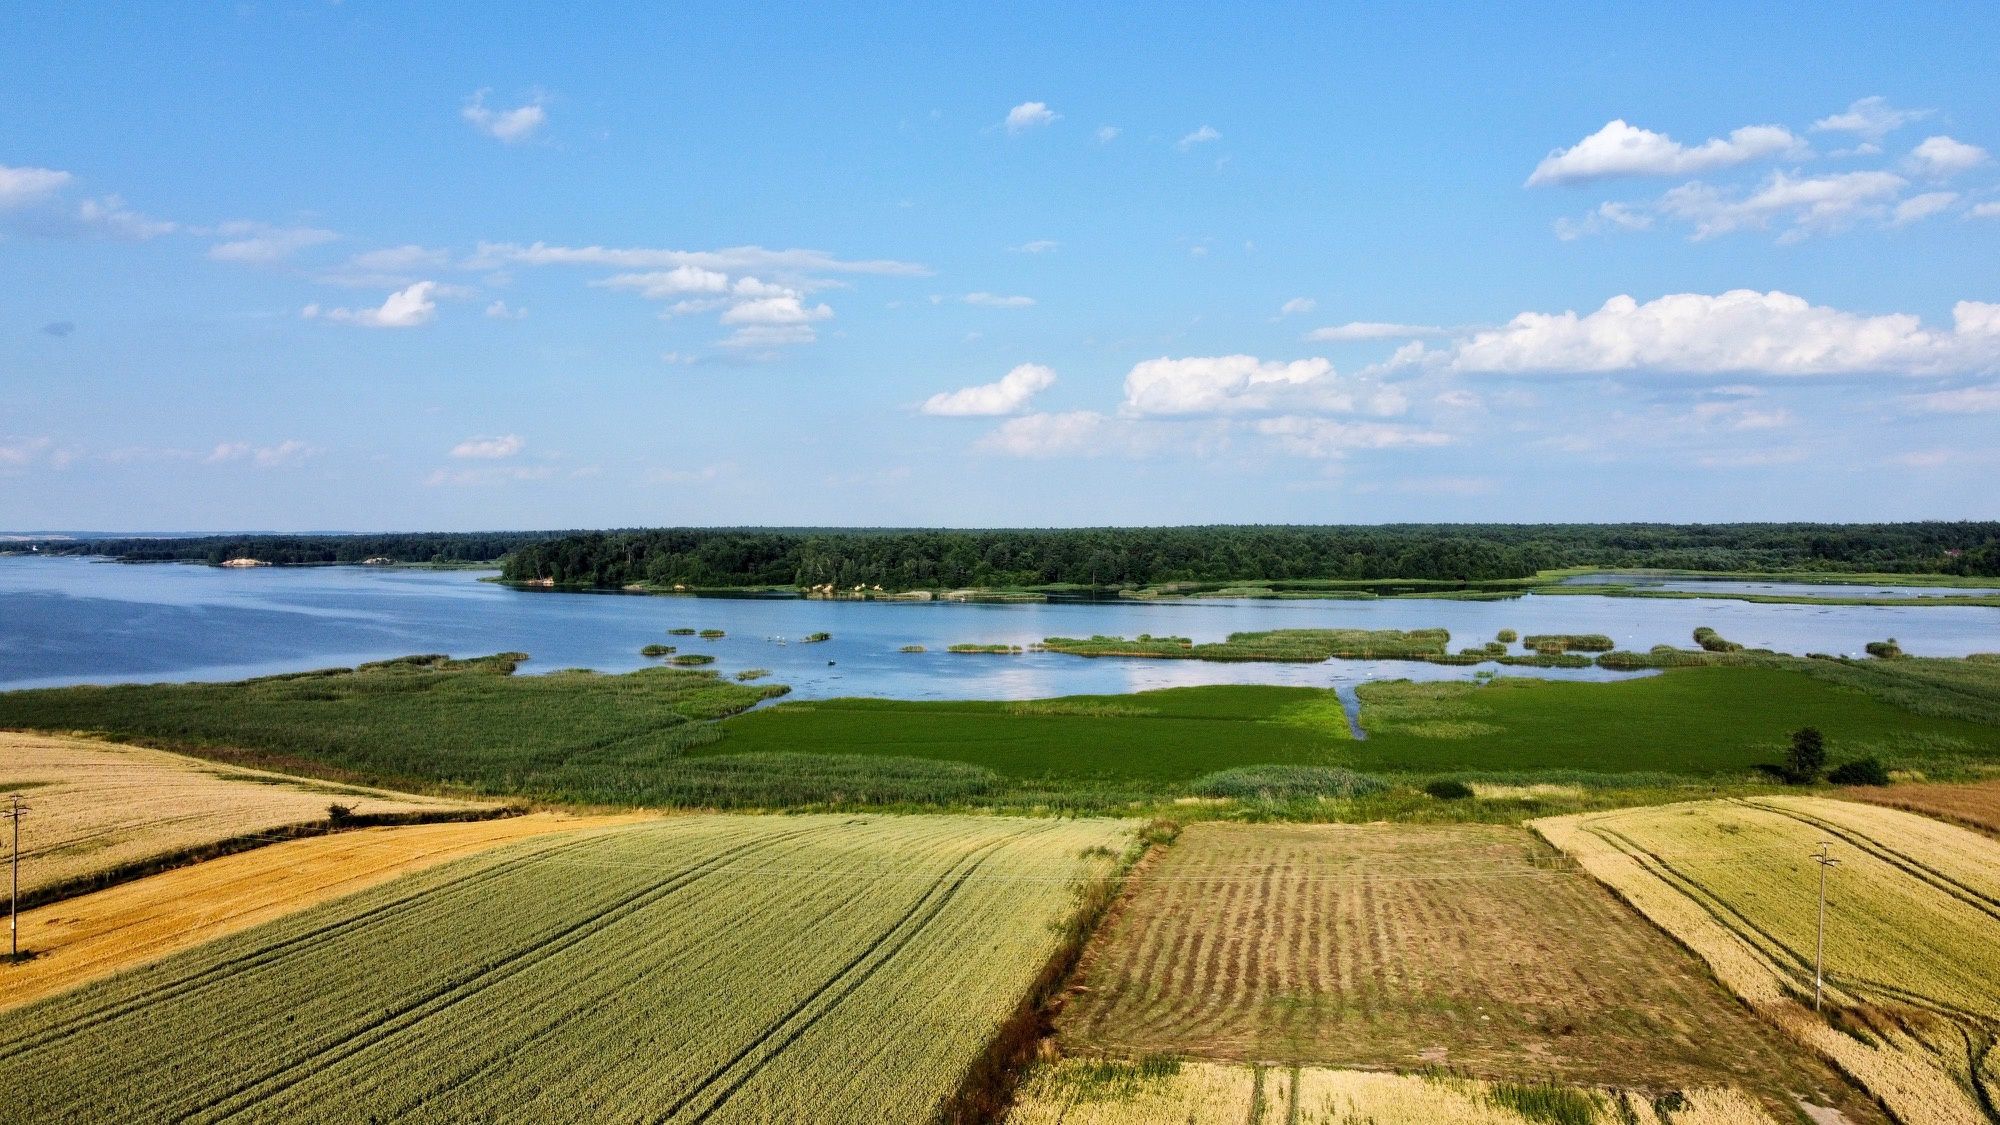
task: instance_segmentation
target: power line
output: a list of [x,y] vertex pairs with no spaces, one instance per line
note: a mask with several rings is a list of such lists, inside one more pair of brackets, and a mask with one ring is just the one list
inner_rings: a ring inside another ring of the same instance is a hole
[[1830,843],[1822,841],[1810,857],[1819,867],[1818,918],[1815,963],[1814,996],[1814,1008],[1817,1013],[1821,1008],[1823,988],[1823,966],[1825,938],[1825,892],[1827,872],[1842,861],[1829,854]]
[[10,859],[11,877],[10,902],[10,960],[19,961],[18,924],[19,873],[20,847],[19,836],[21,819],[28,809],[18,792],[8,795],[9,808],[0,815],[12,821],[12,842]]

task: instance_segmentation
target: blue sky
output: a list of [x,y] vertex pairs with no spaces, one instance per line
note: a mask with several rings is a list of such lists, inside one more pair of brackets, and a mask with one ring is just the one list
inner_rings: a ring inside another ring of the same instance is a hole
[[2000,426],[2000,9],[1989,5],[1468,6],[1401,13],[1308,6],[923,8],[697,6],[590,16],[349,2],[10,7],[0,25],[0,529],[501,528],[681,524],[1062,525],[1116,523],[1993,518]]

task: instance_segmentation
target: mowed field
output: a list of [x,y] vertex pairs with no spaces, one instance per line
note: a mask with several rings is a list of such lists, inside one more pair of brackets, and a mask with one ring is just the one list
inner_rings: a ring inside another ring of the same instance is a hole
[[1134,1058],[1161,1053],[1213,1058],[1412,1070],[1435,1066],[1494,1079],[1531,1078],[1655,1091],[1735,1086],[1775,1099],[1792,1090],[1841,1104],[1851,1096],[1845,1085],[1743,1009],[1690,957],[1525,830],[1477,825],[1191,825],[1165,854],[1136,874],[1121,914],[1099,932],[1057,1028],[1066,1049]]
[[391,879],[516,840],[646,819],[642,814],[588,817],[536,813],[499,819],[369,828],[284,841],[164,872],[24,912],[19,922],[24,961],[0,966],[0,1010],[15,1007]]
[[1129,822],[942,817],[751,817],[703,815],[544,837],[431,869],[11,1012],[0,1030],[0,1082],[15,1120],[920,1121],[937,1113],[1061,947],[1083,883],[1110,875],[1131,838]]
[[[1793,1036],[1835,1060],[1906,1122],[1989,1123],[2000,1100],[2000,1061],[1992,1047],[2000,1025],[2000,842],[1968,830],[1897,810],[1824,798],[1776,797],[1623,810],[1536,821],[1535,828],[1702,957],[1733,990]],[[1823,841],[1840,863],[1828,877],[1826,949],[1828,1013],[1811,1012],[1819,867],[1809,856]]]
[[1496,1083],[1439,1074],[1411,1075],[1304,1067],[1272,1067],[1193,1062],[1136,1065],[1067,1059],[1034,1072],[1007,1120],[1012,1125],[1241,1125],[1247,1121],[1295,1125],[1643,1125],[1776,1125],[1776,1120],[1744,1093],[1723,1088],[1691,1090],[1661,1097],[1545,1084]]
[[32,901],[46,891],[131,865],[249,835],[328,821],[330,803],[345,805],[357,816],[471,814],[486,806],[310,780],[217,764],[157,750],[80,738],[0,732],[0,793],[20,790],[32,810],[22,825],[22,891]]

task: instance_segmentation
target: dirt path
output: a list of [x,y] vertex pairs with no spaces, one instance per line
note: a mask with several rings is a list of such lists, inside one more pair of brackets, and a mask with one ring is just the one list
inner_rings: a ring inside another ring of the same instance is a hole
[[652,819],[647,814],[583,817],[539,813],[497,820],[373,828],[283,842],[189,866],[22,913],[20,946],[32,959],[8,966],[0,953],[0,1010],[5,1010],[411,872],[513,841],[541,835]]

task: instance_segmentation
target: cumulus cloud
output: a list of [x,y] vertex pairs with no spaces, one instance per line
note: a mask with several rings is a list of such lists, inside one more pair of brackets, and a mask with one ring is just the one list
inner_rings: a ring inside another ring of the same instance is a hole
[[1668,136],[1615,119],[1569,148],[1555,150],[1542,160],[1527,180],[1525,187],[1578,183],[1621,177],[1686,175],[1803,150],[1802,142],[1790,131],[1777,125],[1754,125],[1736,129],[1726,138],[1713,138],[1698,146],[1685,146]]
[[372,328],[407,328],[421,326],[434,319],[437,307],[433,294],[440,288],[435,281],[420,281],[389,295],[381,306],[374,308],[323,308],[317,304],[306,305],[301,314],[308,319],[320,319]]
[[0,164],[0,210],[8,210],[42,202],[70,183],[74,179],[70,172],[37,167],[13,167]]
[[484,315],[491,319],[514,320],[524,319],[528,315],[526,309],[509,306],[505,300],[496,299],[487,305]]
[[1281,318],[1289,316],[1311,312],[1316,308],[1316,300],[1309,297],[1295,297],[1284,302],[1280,307],[1278,314]]
[[1018,134],[1033,129],[1048,126],[1061,116],[1040,101],[1030,101],[1014,106],[1005,117],[1004,126],[1009,134]]
[[1565,217],[1557,219],[1554,230],[1561,240],[1570,241],[1586,236],[1617,230],[1628,231],[1651,229],[1654,220],[1650,214],[1630,204],[1607,200],[1581,219]]
[[797,325],[827,319],[833,316],[833,310],[825,304],[807,307],[797,295],[785,295],[760,298],[735,304],[725,311],[720,319],[722,324],[737,325]]
[[1927,138],[1916,146],[1909,155],[1909,166],[1920,174],[1935,178],[1945,178],[1970,170],[1988,162],[1990,157],[1986,150],[1978,146],[1958,141],[1948,136],[1940,135]]
[[1697,181],[1667,192],[1656,205],[1659,212],[1694,225],[1693,238],[1701,240],[1744,229],[1766,229],[1775,220],[1784,219],[1792,224],[1788,240],[1816,230],[1838,230],[1859,218],[1884,215],[1888,202],[1899,195],[1908,182],[1900,176],[1885,171],[1860,171],[1812,177],[1775,173],[1757,190],[1743,197]]
[[1819,119],[1812,126],[1813,131],[1832,131],[1852,133],[1870,142],[1880,142],[1888,133],[1910,122],[1930,115],[1928,110],[1900,110],[1891,106],[1883,96],[1871,96],[1856,100],[1844,112]]
[[525,441],[517,435],[508,434],[503,436],[469,438],[455,445],[450,451],[450,456],[462,459],[504,459],[520,453],[525,447]]
[[1406,339],[1441,335],[1444,330],[1437,326],[1405,324],[1384,322],[1355,321],[1340,325],[1321,327],[1306,334],[1306,340],[1324,342],[1337,342],[1391,339]]
[[1349,422],[1317,417],[1288,415],[1257,420],[1254,424],[1254,432],[1275,439],[1282,451],[1299,456],[1326,459],[1346,457],[1352,451],[1450,444],[1450,435],[1436,431],[1380,422]]
[[1022,364],[1015,367],[998,381],[933,395],[921,405],[922,414],[939,416],[998,416],[1018,413],[1026,407],[1033,397],[1056,382],[1056,373],[1048,367],[1037,364]]
[[236,220],[219,224],[212,233],[226,240],[209,247],[208,255],[211,259],[257,265],[270,265],[284,261],[300,251],[335,240],[338,236],[332,231],[304,226],[284,227],[252,220]]
[[547,122],[547,115],[539,95],[522,105],[512,109],[493,109],[486,106],[485,99],[490,92],[490,88],[477,91],[467,99],[461,110],[462,118],[481,132],[510,144],[527,140]]
[[169,221],[154,219],[128,207],[119,196],[111,195],[96,200],[85,200],[79,204],[76,214],[78,222],[107,236],[144,242],[179,230],[179,224]]
[[1010,419],[978,441],[974,448],[983,451],[1019,457],[1093,456],[1117,451],[1111,439],[1116,421],[1091,410],[1059,413],[1038,413]]
[[817,339],[817,333],[808,323],[787,324],[748,324],[740,327],[719,342],[721,346],[748,351],[772,351],[781,347],[810,343]]
[[1990,201],[1975,205],[1968,211],[1968,217],[1977,218],[2000,218],[2000,201]]
[[1242,354],[1217,357],[1160,358],[1137,363],[1125,379],[1125,405],[1128,412],[1144,415],[1202,414],[1271,409],[1279,400],[1296,397],[1302,392],[1325,389],[1333,380],[1332,363],[1320,357],[1289,362],[1267,361]]
[[1009,309],[1030,307],[1036,304],[1035,300],[1031,297],[1016,295],[1004,295],[985,292],[972,292],[964,295],[961,299],[964,303],[975,306],[989,308],[1002,308]]
[[1216,141],[1222,138],[1222,134],[1211,126],[1204,124],[1195,130],[1182,136],[1178,141],[1176,147],[1183,152],[1189,151],[1196,146]]
[[1919,194],[1903,200],[1895,206],[1891,220],[1893,226],[1909,225],[1949,209],[1960,198],[1957,192],[1942,191]]
[[1965,300],[1955,305],[1953,330],[1927,329],[1916,315],[1867,315],[1811,304],[1803,298],[1778,291],[1735,290],[1716,295],[1678,293],[1642,303],[1627,295],[1616,296],[1591,314],[1523,312],[1501,328],[1479,332],[1439,352],[1418,352],[1395,361],[1437,363],[1455,372],[1494,374],[1605,374],[1625,372],[1702,375],[1733,374],[1785,377],[1854,374],[1929,374],[1976,373],[2000,368],[2000,305]]

